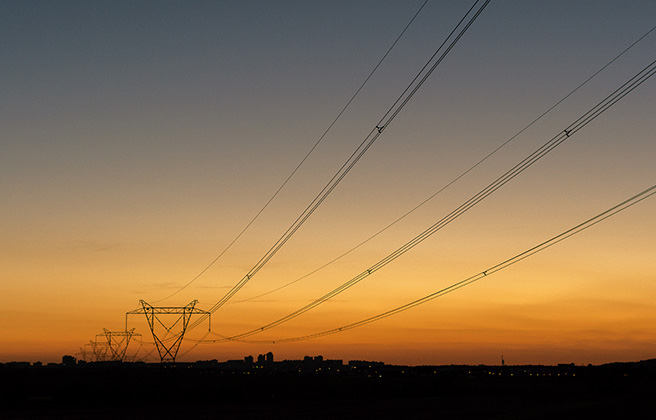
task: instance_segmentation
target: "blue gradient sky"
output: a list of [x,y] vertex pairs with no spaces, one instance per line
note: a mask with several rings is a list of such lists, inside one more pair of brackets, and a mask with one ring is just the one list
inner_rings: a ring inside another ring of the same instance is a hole
[[[47,2],[7,1],[0,3],[0,196],[3,202],[0,223],[0,360],[57,360],[63,353],[72,353],[103,329],[122,329],[125,311],[136,308],[138,300],[156,301],[179,289],[215,258],[257,212],[309,150],[421,5],[422,1]],[[656,24],[656,3],[648,1],[492,1],[470,30],[363,159],[293,239],[234,299],[251,297],[302,276],[364,240],[445,185],[554,104]],[[285,358],[320,352],[335,358],[379,359],[399,363],[496,363],[503,352],[508,363],[593,363],[654,357],[656,223],[652,199],[491,279],[396,317],[344,334],[290,345],[242,344],[198,346],[187,357],[227,359],[270,350]],[[650,80],[520,177],[392,265],[330,303],[261,337],[270,340],[323,330],[368,317],[444,287],[541,242],[655,183],[656,81]],[[198,281],[165,303],[177,306],[198,298],[200,307],[210,307],[258,261],[355,149],[470,6],[465,1],[430,1],[370,82],[280,196],[234,247]],[[231,334],[262,325],[292,311],[362,271],[422,231],[568,125],[655,58],[656,30],[590,83],[480,167],[404,221],[324,271],[274,295],[255,301],[225,306],[212,321],[218,334]],[[146,336],[145,324],[133,323]]]

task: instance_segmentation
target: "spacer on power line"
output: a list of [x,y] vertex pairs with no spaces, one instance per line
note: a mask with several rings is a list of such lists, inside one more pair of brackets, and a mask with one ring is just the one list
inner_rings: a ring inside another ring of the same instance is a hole
[[[209,328],[211,332],[211,312],[195,308],[196,299],[185,306],[173,307],[155,307],[140,299],[141,308],[126,313],[126,331],[127,329],[127,316],[133,314],[145,314],[162,363],[174,363],[192,315],[197,314],[207,315],[209,319]],[[174,322],[168,324],[169,326],[163,323],[159,316],[163,315],[179,315]],[[180,329],[180,332],[174,332],[173,328]],[[173,341],[171,345],[164,343]]]
[[566,130],[565,128],[564,132],[566,136],[566,137],[570,137],[571,130]]
[[376,126],[375,128],[377,129],[378,133],[382,133],[383,129],[385,128],[384,124],[383,126]]

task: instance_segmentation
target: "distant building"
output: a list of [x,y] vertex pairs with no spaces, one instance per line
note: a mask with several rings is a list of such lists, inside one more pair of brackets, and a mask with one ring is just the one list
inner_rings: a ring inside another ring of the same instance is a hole
[[348,362],[348,364],[351,369],[376,369],[384,367],[386,365],[382,362],[370,361],[356,360],[352,360]]
[[[201,368],[206,368],[206,369],[219,367],[218,366],[219,364],[217,359],[214,359],[210,360],[201,360],[197,361],[194,363],[194,367]],[[241,363],[241,359],[239,362]]]
[[253,365],[254,361],[254,359],[252,355],[251,355],[244,357],[244,363],[247,365]]
[[72,356],[68,355],[64,355],[62,358],[62,365],[67,367],[71,366],[75,366],[76,362],[76,358]]

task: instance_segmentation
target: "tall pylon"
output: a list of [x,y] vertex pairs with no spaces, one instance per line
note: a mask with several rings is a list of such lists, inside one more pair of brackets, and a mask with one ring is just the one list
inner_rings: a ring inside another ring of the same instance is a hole
[[90,340],[89,344],[85,345],[91,348],[92,362],[103,362],[107,361],[108,357],[108,353],[109,347],[107,343],[103,341],[97,341],[97,336],[95,340]]
[[97,334],[96,339],[103,336],[107,344],[107,348],[109,349],[109,360],[121,362],[125,361],[126,353],[130,342],[133,336],[139,336],[142,334],[135,333],[133,327],[131,330],[119,331],[111,331],[104,328],[104,334]]
[[[185,333],[192,315],[197,314],[208,315],[209,319],[209,327],[211,331],[211,313],[200,309],[195,308],[197,301],[196,299],[185,306],[175,307],[155,307],[140,299],[141,308],[126,313],[126,331],[127,329],[127,316],[133,314],[144,314],[147,320],[157,349],[162,363],[174,363]],[[168,326],[162,322],[159,315],[178,315],[174,322],[170,323]],[[180,329],[179,333],[172,331],[179,325]],[[164,334],[158,333],[160,331]]]

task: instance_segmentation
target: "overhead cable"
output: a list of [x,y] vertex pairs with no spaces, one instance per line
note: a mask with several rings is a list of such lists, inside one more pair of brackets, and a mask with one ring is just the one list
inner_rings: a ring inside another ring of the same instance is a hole
[[245,338],[268,330],[297,317],[327,301],[353,286],[401,256],[441,229],[492,194],[500,188],[557,147],[651,77],[656,71],[656,59],[629,80],[610,94],[582,116],[569,125],[565,129],[545,143],[532,153],[468,200],[411,240],[387,256],[353,278],[301,308],[277,320],[255,329],[227,338],[227,340]]
[[442,187],[436,192],[418,204],[398,218],[377,232],[358,244],[324,264],[308,273],[294,280],[266,292],[244,299],[237,301],[232,300],[232,303],[239,303],[251,301],[271,294],[281,290],[299,282],[318,272],[327,267],[361,247],[398,223],[443,192],[514,140],[532,126],[580,89],[628,51],[648,35],[656,29],[656,25],[626,48],[584,81],[519,131],[455,178]]
[[[374,143],[386,128],[409,101],[469,28],[484,9],[489,4],[490,0],[486,0],[482,5],[476,8],[480,0],[477,0],[468,11],[404,91],[353,153],[321,191],[282,236],[244,277],[214,305],[208,311],[213,313],[221,307],[258,273],[266,264],[282,247],[323,202]],[[189,328],[194,328],[204,320],[205,316],[200,316]]]
[[620,212],[656,194],[656,184],[645,190],[576,226],[561,233],[529,249],[472,276],[416,300],[369,318],[360,321],[317,333],[301,336],[277,340],[273,343],[281,343],[308,340],[342,332],[375,322],[415,307],[474,283],[523,260],[591,227]]
[[326,129],[286,179],[263,206],[231,242],[210,263],[188,282],[180,288],[171,294],[152,303],[157,303],[166,300],[176,295],[196,281],[199,278],[217,262],[242,236],[258,218],[288,183],[318,146],[365,86],[411,25],[429,0],[425,0],[398,36],[359,87]]

